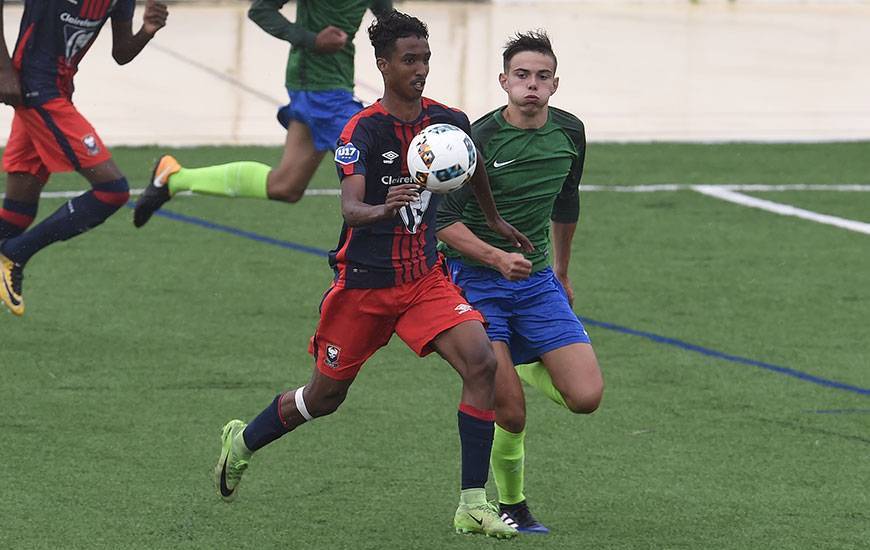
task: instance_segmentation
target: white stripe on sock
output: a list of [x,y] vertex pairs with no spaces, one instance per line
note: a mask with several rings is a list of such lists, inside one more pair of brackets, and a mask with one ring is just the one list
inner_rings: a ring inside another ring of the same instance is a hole
[[295,395],[295,402],[298,410],[303,417],[308,421],[312,420],[312,416],[309,413],[305,404],[303,396],[304,385],[296,390]]

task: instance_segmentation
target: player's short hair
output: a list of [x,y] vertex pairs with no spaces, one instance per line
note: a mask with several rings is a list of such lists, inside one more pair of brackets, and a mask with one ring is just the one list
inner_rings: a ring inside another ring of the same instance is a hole
[[394,10],[389,13],[378,18],[369,26],[368,31],[369,37],[377,58],[386,58],[393,53],[397,39],[414,36],[425,39],[429,38],[428,29],[425,23],[410,15]]
[[526,51],[532,51],[547,55],[553,59],[555,64],[557,64],[556,56],[553,50],[551,42],[546,32],[540,29],[522,33],[518,33],[510,38],[506,44],[503,54],[503,63],[505,72],[508,70],[511,59],[518,53]]

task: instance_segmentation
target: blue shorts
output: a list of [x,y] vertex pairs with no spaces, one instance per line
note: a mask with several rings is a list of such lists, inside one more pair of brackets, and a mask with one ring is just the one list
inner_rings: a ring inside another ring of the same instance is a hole
[[463,289],[467,300],[484,315],[488,323],[487,332],[490,340],[508,343],[515,365],[533,362],[545,353],[575,343],[590,343],[590,339],[584,327],[571,308],[566,293],[550,267],[532,274],[528,279],[517,281],[507,281],[498,271],[486,268],[470,266],[458,260],[448,259],[448,265],[452,281]]
[[339,137],[348,120],[363,108],[362,103],[348,90],[301,91],[287,89],[290,100],[289,104],[280,108],[277,114],[278,122],[287,129],[291,120],[296,120],[306,125],[311,131],[315,149],[319,151],[334,151]]

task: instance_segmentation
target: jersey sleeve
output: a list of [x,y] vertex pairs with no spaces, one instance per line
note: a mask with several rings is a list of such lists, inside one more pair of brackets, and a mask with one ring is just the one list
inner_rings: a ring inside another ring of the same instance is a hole
[[254,0],[248,11],[248,17],[268,34],[291,43],[294,46],[309,49],[313,49],[316,37],[316,33],[295,22],[290,22],[279,11],[289,0]]
[[353,175],[366,175],[367,153],[371,147],[369,131],[354,117],[346,126],[337,143],[334,158],[340,182],[346,177]]
[[133,19],[135,7],[135,0],[120,0],[111,11],[111,17],[113,21],[129,21]]
[[579,219],[580,204],[579,187],[582,176],[585,161],[586,141],[584,126],[580,123],[578,128],[566,130],[577,149],[577,156],[574,160],[560,192],[556,197],[551,215],[551,221],[559,223],[576,223]]

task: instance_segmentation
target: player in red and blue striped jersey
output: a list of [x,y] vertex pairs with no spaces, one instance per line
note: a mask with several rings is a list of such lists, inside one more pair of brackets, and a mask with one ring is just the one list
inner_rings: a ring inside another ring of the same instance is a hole
[[[219,495],[231,500],[253,453],[307,421],[336,411],[364,362],[396,334],[419,356],[436,351],[462,376],[463,384],[458,420],[461,449],[461,501],[454,516],[455,530],[508,538],[516,535],[516,530],[502,522],[494,507],[486,501],[485,488],[494,428],[494,356],[479,313],[470,306],[447,277],[435,246],[435,219],[439,198],[413,184],[404,158],[413,135],[432,123],[451,123],[470,131],[468,118],[462,113],[421,96],[429,70],[428,32],[424,24],[411,16],[394,12],[380,19],[368,29],[385,87],[383,99],[354,116],[345,128],[334,153],[342,188],[342,213],[345,221],[338,247],[329,256],[336,278],[322,300],[320,320],[309,349],[317,363],[307,385],[278,395],[268,407],[248,425],[237,419],[224,426],[222,452],[214,473]],[[477,169],[470,183],[492,229],[513,242],[532,245],[497,214],[484,169]]]
[[[24,265],[41,249],[55,242],[72,238],[99,225],[126,203],[129,196],[128,183],[95,130],[72,104],[73,80],[80,62],[107,21],[112,19],[113,57],[122,66],[137,56],[158,30],[165,25],[168,14],[167,6],[154,0],[147,0],[141,29],[134,35],[131,27],[136,0],[25,0],[19,35],[14,52],[10,58],[3,32],[3,0],[0,0],[0,101],[16,108],[10,134],[3,158],[3,168],[7,175],[5,196],[0,213],[0,299],[16,316],[24,313],[22,290]],[[36,215],[40,194],[51,173],[77,170],[90,182],[91,190],[71,200],[36,226],[28,230]]]

